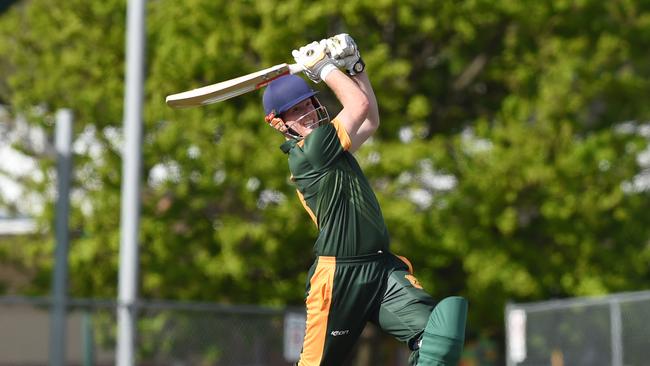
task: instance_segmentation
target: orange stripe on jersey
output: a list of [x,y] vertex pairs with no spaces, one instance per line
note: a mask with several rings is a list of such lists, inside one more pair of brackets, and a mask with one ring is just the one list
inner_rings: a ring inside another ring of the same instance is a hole
[[407,258],[402,256],[396,255],[399,259],[403,261],[408,267],[410,275],[411,274],[413,274],[413,268],[411,263]]
[[334,126],[342,146],[345,151],[349,150],[349,149],[351,145],[351,140],[347,132],[338,119],[335,118],[332,122]]
[[301,203],[307,212],[310,216],[312,220],[316,225],[318,228],[318,224],[316,216],[309,206],[307,204],[302,193],[298,190],[296,190],[299,199]]
[[307,312],[306,331],[303,345],[303,349],[297,366],[317,366],[321,364],[327,335],[328,319],[332,298],[333,280],[336,267],[336,258],[322,256],[318,258],[318,263],[313,275],[310,280],[310,288],[306,303]]

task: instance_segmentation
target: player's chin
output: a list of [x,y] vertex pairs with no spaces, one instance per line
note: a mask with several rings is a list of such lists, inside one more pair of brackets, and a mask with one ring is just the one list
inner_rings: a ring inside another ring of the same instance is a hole
[[304,127],[301,134],[303,137],[307,137],[313,130],[313,128]]

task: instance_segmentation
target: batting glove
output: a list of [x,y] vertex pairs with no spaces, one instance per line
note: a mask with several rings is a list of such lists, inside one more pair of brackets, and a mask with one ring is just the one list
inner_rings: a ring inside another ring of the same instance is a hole
[[265,121],[272,127],[282,133],[286,133],[287,132],[287,128],[284,122],[281,118],[276,117],[274,113],[270,113],[269,115],[265,116]]
[[333,59],[338,60],[344,59],[345,57],[352,56],[356,55],[358,50],[357,46],[355,42],[349,34],[345,33],[342,33],[335,36],[322,40],[321,42],[325,42],[328,52]]
[[302,47],[298,50],[293,50],[292,55],[297,63],[302,67],[309,78],[316,83],[318,83],[322,80],[324,80],[329,73],[337,68],[336,66],[326,52],[326,47],[322,44],[315,41]]
[[362,60],[356,44],[353,38],[348,33],[342,33],[321,41],[321,44],[325,44],[327,51],[339,66],[344,67],[349,75],[355,75],[363,71],[365,67],[365,63]]

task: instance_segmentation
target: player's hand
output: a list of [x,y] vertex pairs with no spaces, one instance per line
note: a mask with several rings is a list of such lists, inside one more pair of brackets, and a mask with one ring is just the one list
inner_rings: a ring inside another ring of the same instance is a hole
[[348,33],[342,33],[321,41],[327,47],[327,51],[330,55],[340,67],[344,67],[349,75],[354,75],[360,72],[355,68],[360,63],[361,56],[355,41]]
[[341,33],[332,37],[322,40],[321,43],[325,42],[326,48],[327,46],[327,51],[333,59],[338,60],[342,60],[350,56],[354,56],[358,54],[358,48],[354,40],[349,34],[345,33]]
[[284,122],[281,118],[276,117],[274,113],[270,113],[269,115],[265,116],[265,121],[272,127],[283,134],[287,133],[288,129]]
[[329,73],[337,68],[327,53],[325,45],[315,41],[302,47],[298,50],[293,50],[292,54],[297,64],[301,65],[310,79],[316,83],[324,80]]

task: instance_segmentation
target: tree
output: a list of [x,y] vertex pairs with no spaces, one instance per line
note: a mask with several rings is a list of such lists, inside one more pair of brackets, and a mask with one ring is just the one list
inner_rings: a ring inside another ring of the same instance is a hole
[[[396,252],[410,257],[423,284],[436,298],[458,293],[470,299],[470,326],[475,329],[501,329],[504,303],[510,299],[529,300],[637,289],[647,284],[649,251],[648,190],[628,188],[642,169],[637,157],[648,144],[639,134],[617,132],[617,123],[637,120],[636,127],[649,118],[648,6],[638,2],[552,1],[525,3],[514,1],[358,1],[314,3],[296,0],[220,2],[200,0],[181,2],[161,0],[149,3],[142,218],[141,235],[142,297],[275,304],[301,302],[315,228],[296,202],[282,154],[273,147],[282,140],[262,123],[259,92],[207,107],[177,111],[164,106],[164,95],[220,81],[289,60],[290,50],[310,40],[345,31],[357,38],[381,105],[382,125],[376,139],[357,154],[379,196]],[[0,17],[0,98],[35,125],[51,132],[52,113],[61,106],[75,109],[77,133],[93,143],[77,145],[70,279],[72,296],[114,297],[117,276],[124,30],[124,1],[89,2],[74,0],[55,4],[42,0],[31,0],[15,6]],[[51,268],[52,234],[47,232],[45,241],[32,242],[20,257],[37,267],[31,291],[46,292]],[[52,160],[23,148],[39,158],[43,179],[32,186],[49,204],[41,219],[45,229],[52,220]],[[327,105],[333,95],[321,92]]]

